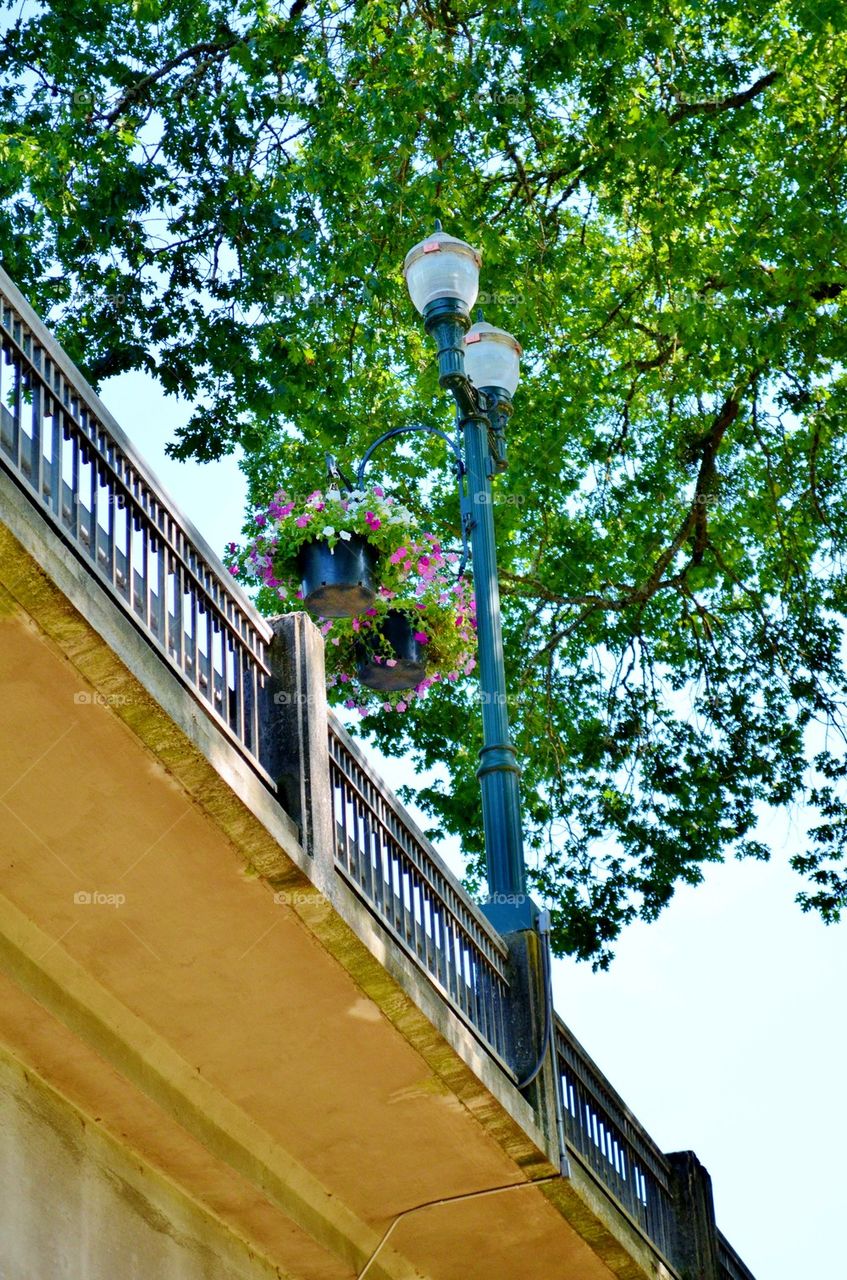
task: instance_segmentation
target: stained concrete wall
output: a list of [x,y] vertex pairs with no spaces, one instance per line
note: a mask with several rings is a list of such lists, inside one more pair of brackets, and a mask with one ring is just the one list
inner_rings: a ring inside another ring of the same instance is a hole
[[218,1222],[124,1147],[118,1145],[67,1101],[0,1049],[0,1280],[268,1280],[281,1274]]

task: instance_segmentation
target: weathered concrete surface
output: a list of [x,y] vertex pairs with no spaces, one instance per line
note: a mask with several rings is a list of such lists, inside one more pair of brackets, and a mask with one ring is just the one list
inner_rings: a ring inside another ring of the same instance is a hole
[[6,1280],[146,1280],[151,1276],[182,1280],[273,1280],[279,1270],[161,1175],[84,1116],[34,1074],[0,1051],[0,1273]]
[[[595,1188],[557,1180],[551,1151],[528,1106],[475,1040],[323,859],[308,858],[296,841],[293,825],[238,754],[211,726],[187,693],[1,474],[0,515],[19,537],[0,525],[0,882],[0,969],[5,975],[0,1032],[17,1057],[114,1139],[286,1274],[314,1277],[430,1276],[437,1280],[520,1275],[585,1280],[662,1274],[650,1247]],[[121,896],[121,903],[74,901],[79,893]],[[518,1269],[512,1243],[523,1238],[525,1270]]]

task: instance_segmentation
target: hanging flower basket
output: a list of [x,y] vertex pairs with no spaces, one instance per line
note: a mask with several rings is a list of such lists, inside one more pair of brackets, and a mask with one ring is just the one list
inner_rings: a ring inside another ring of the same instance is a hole
[[393,555],[404,576],[397,592],[380,585],[375,602],[360,617],[325,621],[322,628],[326,643],[327,682],[330,699],[364,715],[381,710],[404,712],[437,683],[456,683],[475,668],[476,632],[475,604],[470,581],[453,578],[450,567],[459,557],[443,554],[437,542],[428,534],[422,543],[408,542]]
[[377,486],[349,492],[315,490],[304,498],[294,497],[279,489],[267,509],[256,513],[248,542],[242,548],[230,543],[227,558],[231,572],[241,580],[261,584],[291,608],[300,600],[315,617],[344,618],[363,613],[375,599],[377,573],[381,584],[389,590],[399,587],[406,571],[397,553],[408,540],[412,514]]
[[406,610],[389,609],[377,628],[369,632],[356,645],[358,681],[370,690],[393,692],[415,689],[426,677],[426,646],[418,637],[415,628],[415,621]]
[[348,540],[338,542],[334,547],[324,540],[315,540],[303,544],[298,554],[297,565],[300,576],[303,602],[308,610],[315,615],[329,618],[346,617],[362,613],[374,600],[376,593],[375,575],[378,553],[371,543],[358,534],[351,534]]

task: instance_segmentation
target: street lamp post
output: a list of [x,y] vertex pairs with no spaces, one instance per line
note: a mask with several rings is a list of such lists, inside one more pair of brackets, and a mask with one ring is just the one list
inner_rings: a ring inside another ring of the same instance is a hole
[[462,517],[470,536],[476,601],[483,739],[478,775],[481,787],[489,897],[482,910],[501,934],[533,928],[538,911],[527,893],[519,793],[520,771],[509,732],[491,484],[493,474],[505,468],[505,429],[519,377],[520,346],[511,335],[482,321],[471,326],[470,313],[478,294],[480,255],[471,246],[444,233],[437,222],[435,233],[411,249],[405,259],[404,272],[411,297],[437,347],[440,385],[453,394],[464,451],[466,486]]

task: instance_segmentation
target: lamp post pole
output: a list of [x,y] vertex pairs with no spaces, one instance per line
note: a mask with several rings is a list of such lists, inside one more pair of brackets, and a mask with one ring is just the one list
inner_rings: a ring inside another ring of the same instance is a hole
[[502,934],[533,927],[538,912],[527,892],[519,792],[520,771],[509,730],[491,481],[494,474],[505,467],[505,424],[511,412],[511,398],[519,376],[520,347],[512,336],[483,322],[470,326],[470,310],[477,298],[480,255],[468,245],[443,233],[438,223],[435,234],[412,249],[403,264],[410,294],[437,346],[440,385],[453,395],[464,448],[466,487],[461,518],[470,537],[476,606],[483,738],[479,767],[489,896],[482,910]]

